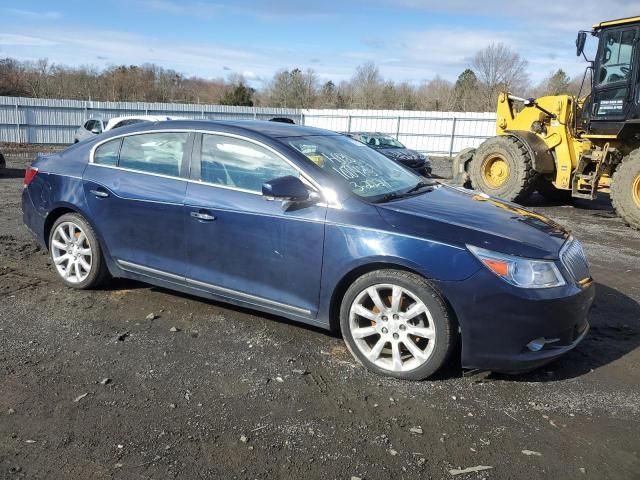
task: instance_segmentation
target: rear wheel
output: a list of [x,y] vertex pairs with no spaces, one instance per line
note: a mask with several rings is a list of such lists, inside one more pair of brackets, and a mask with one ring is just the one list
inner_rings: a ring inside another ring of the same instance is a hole
[[485,193],[511,201],[520,202],[525,200],[532,194],[536,187],[537,173],[533,170],[531,158],[525,144],[517,138],[510,136],[500,136],[490,138],[481,144],[474,154],[469,167],[469,171],[472,187]]
[[58,218],[52,227],[49,239],[49,249],[52,260],[58,274],[65,284],[71,287],[79,289],[86,289],[98,286],[105,281],[108,276],[108,271],[103,258],[100,246],[93,230],[86,220],[80,215],[76,213],[69,213]]
[[640,230],[640,149],[636,149],[627,156],[617,168],[613,175],[611,189],[611,196],[612,202],[617,214],[630,226],[636,229]]
[[355,281],[347,291],[342,302],[340,316],[342,333],[346,344],[353,356],[368,369],[379,374],[405,379],[420,380],[432,375],[445,363],[456,342],[454,322],[441,296],[424,278],[412,273],[394,270],[381,270],[366,274]]

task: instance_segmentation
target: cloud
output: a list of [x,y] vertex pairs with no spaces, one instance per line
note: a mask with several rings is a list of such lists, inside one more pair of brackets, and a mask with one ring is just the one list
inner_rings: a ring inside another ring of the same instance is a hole
[[139,3],[146,9],[162,13],[166,13],[174,15],[181,15],[208,18],[219,15],[223,12],[223,6],[215,4],[200,2],[182,2],[170,0],[143,0]]
[[0,33],[0,45],[18,47],[51,47],[56,45],[55,41],[40,37],[16,34],[12,34]]
[[250,2],[216,3],[216,2],[165,0],[139,0],[139,4],[145,8],[159,12],[164,13],[197,17],[209,17],[223,15],[238,15],[270,20],[277,19],[301,18],[312,19],[328,18],[336,15],[326,5],[303,2],[296,0],[254,0]]
[[[254,0],[232,3],[223,7],[217,1],[131,0],[126,3],[143,9],[149,24],[149,34],[120,31],[92,30],[90,26],[75,25],[19,25],[6,22],[0,34],[0,46],[13,57],[29,60],[47,57],[51,62],[72,65],[95,64],[100,67],[116,64],[154,63],[183,73],[208,78],[241,71],[256,86],[281,68],[314,68],[319,78],[339,82],[352,76],[357,65],[369,61],[375,62],[385,78],[416,83],[439,76],[453,81],[468,65],[475,52],[493,42],[503,42],[528,60],[533,82],[539,82],[553,70],[562,68],[572,75],[582,74],[585,63],[575,56],[574,40],[576,31],[600,20],[629,15],[634,7],[621,0],[585,0],[581,4],[548,0],[512,0],[509,4],[496,0],[450,0],[446,2],[425,0],[376,0],[305,2],[297,0]],[[168,16],[175,31],[187,27],[194,17],[214,17],[217,21],[239,26],[235,43],[212,27],[210,36],[181,41],[170,38],[154,27],[154,22]],[[383,16],[387,26],[383,29],[370,28]],[[356,25],[356,10],[364,11]],[[332,23],[324,19],[344,15]],[[296,39],[292,41],[292,33],[301,30]],[[418,20],[402,22],[409,17]]]
[[56,11],[34,11],[12,8],[3,8],[2,11],[6,13],[6,14],[23,17],[23,18],[33,20],[57,20],[61,18],[62,14]]

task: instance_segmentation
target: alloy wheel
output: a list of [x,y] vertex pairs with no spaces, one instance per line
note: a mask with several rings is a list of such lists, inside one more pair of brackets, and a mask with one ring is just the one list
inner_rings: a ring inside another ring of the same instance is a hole
[[78,224],[68,221],[59,224],[54,231],[50,245],[52,258],[56,268],[61,277],[70,283],[75,284],[83,282],[90,274],[93,262],[93,256],[91,246],[86,234]]
[[428,308],[415,294],[402,286],[391,284],[375,284],[358,293],[350,308],[349,319],[350,332],[356,346],[367,359],[381,369],[394,372],[402,372],[415,369],[427,362],[434,351],[436,339],[436,330],[434,321]]

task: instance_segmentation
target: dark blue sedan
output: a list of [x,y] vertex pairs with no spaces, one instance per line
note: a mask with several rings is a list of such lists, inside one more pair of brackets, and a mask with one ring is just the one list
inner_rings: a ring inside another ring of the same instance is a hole
[[402,164],[410,168],[420,174],[428,177],[432,175],[432,165],[430,159],[425,155],[417,151],[408,148],[392,136],[380,133],[362,132],[351,132],[345,134],[365,144],[381,153],[385,156]]
[[59,277],[72,288],[94,288],[110,277],[124,277],[272,313],[312,325],[340,330],[353,357],[375,372],[407,379],[423,379],[437,371],[461,342],[462,367],[508,372],[533,369],[572,349],[588,331],[587,314],[595,293],[581,244],[557,223],[515,205],[478,193],[431,182],[351,138],[323,130],[268,122],[171,121],[125,127],[72,146],[59,154],[40,156],[26,172],[23,200],[24,223],[48,251]]

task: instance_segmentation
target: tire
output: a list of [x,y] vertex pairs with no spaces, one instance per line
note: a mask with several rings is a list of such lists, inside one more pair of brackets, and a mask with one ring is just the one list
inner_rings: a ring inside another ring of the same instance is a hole
[[[343,298],[340,311],[340,322],[343,338],[349,350],[356,360],[368,369],[378,374],[409,380],[422,380],[432,375],[446,363],[457,342],[456,323],[440,294],[433,288],[427,280],[413,273],[397,270],[377,270],[359,277],[348,289]],[[369,293],[374,289],[383,308],[377,308]],[[396,310],[392,301],[394,291],[399,292]],[[400,359],[399,363],[394,362],[394,357]]]
[[63,215],[55,221],[49,236],[49,253],[56,272],[67,286],[78,289],[88,289],[97,287],[102,284],[108,279],[109,275],[100,246],[94,231],[82,215],[75,213],[69,213]]
[[478,147],[469,166],[469,174],[471,182],[473,188],[489,195],[501,198],[508,201],[521,202],[525,200],[535,191],[538,174],[533,170],[532,161],[528,150],[522,141],[512,136],[497,136],[487,140]]
[[476,148],[471,147],[462,150],[452,159],[452,176],[454,184],[459,184],[466,188],[471,188],[471,184],[468,171],[468,166],[476,152]]
[[629,154],[616,169],[612,177],[611,192],[611,200],[617,215],[621,217],[626,224],[635,229],[640,230],[640,149],[636,149]]
[[572,190],[565,190],[556,188],[551,181],[541,176],[538,179],[537,188],[537,192],[543,197],[547,200],[558,203],[570,203],[572,200]]

